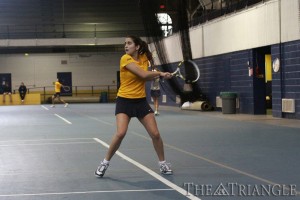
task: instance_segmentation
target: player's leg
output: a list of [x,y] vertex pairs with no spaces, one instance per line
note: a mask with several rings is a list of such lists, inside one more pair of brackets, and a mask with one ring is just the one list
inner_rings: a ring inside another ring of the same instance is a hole
[[158,97],[154,96],[156,97],[153,97],[154,106],[155,110],[154,114],[157,115],[159,115],[158,108],[159,104],[158,106]]
[[21,102],[23,105],[24,101],[25,95],[24,93],[20,93]]
[[8,93],[11,104],[12,102],[12,93]]
[[58,100],[66,105],[63,107],[68,107],[68,103],[66,103],[62,98],[61,100],[60,96],[58,96]]
[[52,103],[51,107],[55,107],[55,103],[54,103],[57,96],[57,94],[53,94],[55,95],[52,95]]
[[22,102],[24,102],[26,94],[27,93],[23,93],[22,96]]
[[118,149],[121,143],[127,132],[129,121],[130,123],[130,117],[127,115],[123,113],[120,113],[116,115],[117,130],[112,139],[110,146],[106,155],[105,159],[109,161]]
[[165,159],[163,141],[160,135],[155,118],[153,114],[154,113],[149,113],[144,117],[140,119],[139,119],[147,131],[152,140],[153,145],[156,152],[159,160],[160,170],[162,174],[172,174],[173,172],[170,167],[170,164],[165,161]]
[[153,101],[155,111],[154,112],[155,115],[159,115],[159,110],[158,112],[159,104],[160,90],[151,90],[151,94]]
[[59,101],[65,104],[66,103],[62,98],[61,100],[60,96],[57,97]]
[[111,159],[120,146],[122,141],[126,134],[128,127],[128,125],[130,121],[130,117],[127,115],[123,113],[116,114],[117,130],[113,137],[108,150],[106,154],[105,158],[100,164],[95,172],[95,175],[101,177],[103,177],[104,174],[109,165],[109,163]]
[[5,103],[6,95],[5,91],[3,94],[3,103]]
[[152,140],[153,144],[154,147],[158,157],[159,161],[163,161],[165,159],[164,155],[164,151],[163,142],[158,129],[156,121],[154,117],[153,113],[148,113],[144,118],[140,119],[139,119],[147,131]]

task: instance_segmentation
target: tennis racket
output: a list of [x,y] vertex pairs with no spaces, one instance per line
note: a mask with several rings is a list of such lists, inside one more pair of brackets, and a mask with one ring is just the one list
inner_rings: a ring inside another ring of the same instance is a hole
[[62,87],[65,92],[69,92],[70,91],[70,87],[68,86],[62,86]]
[[187,83],[193,83],[197,82],[200,77],[200,71],[197,65],[194,61],[190,60],[186,60],[188,61],[182,61],[178,64],[177,68],[172,74],[172,76],[178,77],[182,79]]

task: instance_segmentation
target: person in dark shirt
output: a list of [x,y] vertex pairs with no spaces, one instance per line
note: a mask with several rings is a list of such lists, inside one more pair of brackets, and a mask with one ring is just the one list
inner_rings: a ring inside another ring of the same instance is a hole
[[6,95],[9,95],[10,101],[11,103],[12,101],[12,94],[11,89],[8,84],[9,83],[5,83],[3,86],[3,103],[7,102],[6,101]]
[[22,82],[19,88],[19,92],[22,103],[24,103],[24,101],[27,91],[27,89],[23,82]]

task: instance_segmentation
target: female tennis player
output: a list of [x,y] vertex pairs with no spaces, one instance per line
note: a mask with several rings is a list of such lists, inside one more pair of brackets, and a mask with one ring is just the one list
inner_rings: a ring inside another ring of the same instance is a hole
[[[158,110],[159,106],[159,97],[161,96],[160,87],[160,77],[157,77],[152,80],[151,85],[150,93],[153,100],[154,107],[155,111],[154,113],[155,115],[159,115],[160,114]],[[152,71],[156,71],[155,69]]]
[[52,103],[51,107],[55,107],[55,103],[54,101],[56,98],[61,102],[65,104],[64,108],[65,107],[68,107],[68,103],[67,103],[62,99],[60,97],[61,87],[63,87],[63,86],[59,81],[59,79],[57,79],[55,83],[55,93],[52,97]]
[[115,113],[116,119],[117,129],[114,135],[104,160],[100,162],[99,166],[95,172],[95,175],[102,178],[109,165],[110,160],[118,149],[127,131],[129,123],[132,117],[137,117],[144,127],[152,139],[153,145],[158,157],[161,174],[171,174],[173,173],[170,167],[170,164],[165,161],[163,142],[159,132],[153,112],[146,99],[145,82],[152,80],[158,76],[168,79],[172,77],[171,73],[167,72],[148,71],[148,63],[153,64],[153,60],[152,55],[148,48],[147,44],[139,38],[134,36],[128,36],[125,40],[125,55],[122,56],[120,62],[120,80],[121,84],[117,96]]

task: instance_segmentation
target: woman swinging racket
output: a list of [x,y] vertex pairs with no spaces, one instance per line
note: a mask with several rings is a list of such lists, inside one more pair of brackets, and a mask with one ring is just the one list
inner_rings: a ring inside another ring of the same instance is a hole
[[170,167],[170,164],[165,161],[163,142],[160,135],[156,122],[153,111],[148,103],[146,99],[145,82],[152,80],[158,76],[168,79],[173,76],[168,72],[147,71],[149,62],[153,64],[153,59],[146,43],[139,38],[134,36],[128,36],[125,40],[125,55],[122,56],[120,62],[120,74],[121,84],[118,93],[115,112],[117,128],[116,132],[113,137],[105,158],[100,164],[94,174],[102,178],[109,165],[111,159],[120,146],[122,141],[126,134],[131,117],[137,117],[147,131],[152,140],[154,148],[158,157],[161,174],[171,174],[173,173]]

